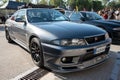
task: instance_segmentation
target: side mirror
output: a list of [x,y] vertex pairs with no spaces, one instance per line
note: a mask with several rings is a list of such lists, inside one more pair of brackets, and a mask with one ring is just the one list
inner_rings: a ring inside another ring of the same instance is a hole
[[21,18],[16,18],[15,21],[18,22],[24,22],[26,21]]

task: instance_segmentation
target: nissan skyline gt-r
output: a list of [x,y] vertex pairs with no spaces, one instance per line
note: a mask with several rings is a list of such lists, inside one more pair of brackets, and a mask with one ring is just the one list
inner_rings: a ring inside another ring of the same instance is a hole
[[54,71],[59,72],[64,72],[62,73],[78,71],[98,64],[99,63],[104,62],[109,56],[109,51],[110,47],[111,39],[106,31],[95,26],[86,24],[81,24],[70,22],[69,22],[67,17],[66,17],[61,13],[60,12],[53,9],[41,8],[30,8],[26,9],[23,9],[19,10],[12,15],[6,22],[5,27],[6,39],[7,39],[9,43],[14,42],[15,42],[30,52],[32,58],[34,63],[38,66],[41,67],[46,67]]
[[120,22],[116,20],[104,20],[101,16],[94,12],[85,11],[81,11],[79,12],[71,12],[71,14],[69,16],[71,21],[79,23],[85,23],[97,26],[107,31],[108,32],[110,37],[112,38],[113,42],[118,41],[120,41]]

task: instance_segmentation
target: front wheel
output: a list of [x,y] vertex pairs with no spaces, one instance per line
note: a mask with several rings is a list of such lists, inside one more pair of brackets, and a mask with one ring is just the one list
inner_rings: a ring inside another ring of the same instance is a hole
[[32,59],[35,64],[40,67],[43,68],[44,64],[43,59],[43,55],[41,46],[40,41],[38,38],[33,38],[30,43],[30,50]]

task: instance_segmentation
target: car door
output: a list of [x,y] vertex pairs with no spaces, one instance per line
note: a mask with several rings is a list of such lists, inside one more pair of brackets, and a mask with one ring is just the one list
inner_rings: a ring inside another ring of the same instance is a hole
[[6,25],[7,25],[9,29],[9,33],[12,39],[16,39],[16,36],[15,38],[16,34],[15,32],[16,32],[14,24],[16,24],[15,20],[18,13],[18,11],[16,12],[6,21]]
[[25,10],[20,10],[22,11],[19,11],[17,16],[16,17],[15,22],[17,23],[14,24],[15,28],[15,32],[16,36],[15,36],[18,42],[22,44],[22,45],[26,45],[27,44],[26,41],[27,41],[26,38],[26,21],[25,14],[26,14]]

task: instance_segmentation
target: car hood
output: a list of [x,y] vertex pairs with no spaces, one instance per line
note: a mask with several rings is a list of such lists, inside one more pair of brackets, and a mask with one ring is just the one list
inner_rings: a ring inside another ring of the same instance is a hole
[[120,21],[116,20],[108,20],[106,21],[111,22],[120,24]]
[[[49,22],[35,23],[31,24],[35,26],[37,26],[41,31],[41,29],[48,32],[49,33],[55,36],[57,37],[55,38],[84,38],[86,36],[91,36],[101,34],[105,34],[103,33],[107,32],[99,28],[92,25],[86,24],[81,24],[65,21],[58,21],[56,22]],[[43,35],[46,36],[50,36],[48,35]]]
[[[93,23],[98,23],[102,25],[108,25],[110,27],[119,27],[119,25],[117,21],[111,20],[93,20]],[[119,21],[119,23],[120,23],[120,22]]]

